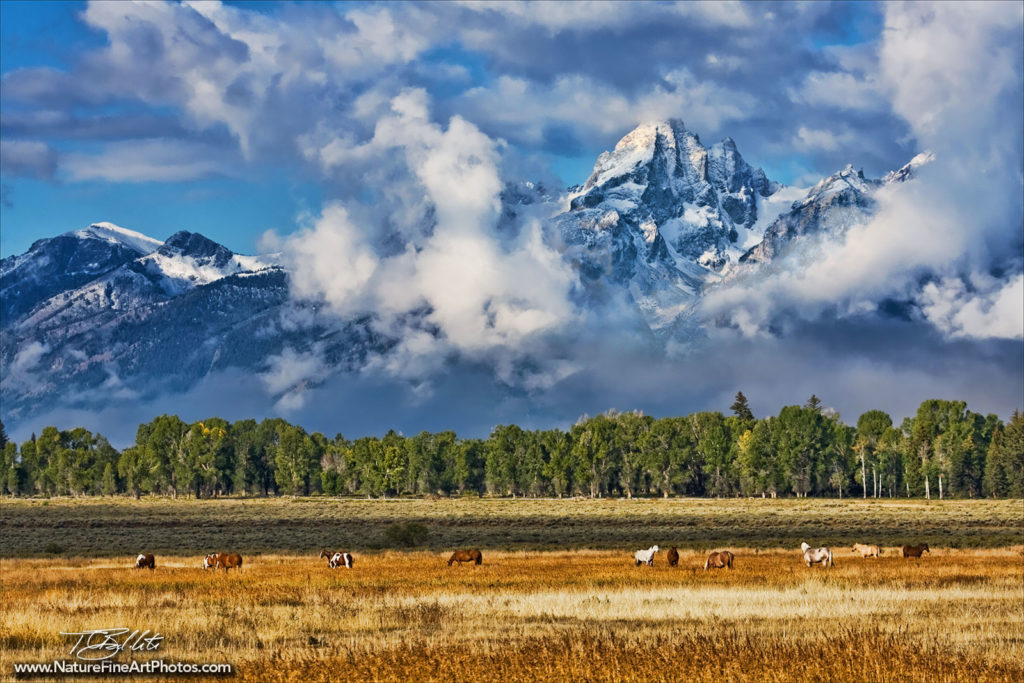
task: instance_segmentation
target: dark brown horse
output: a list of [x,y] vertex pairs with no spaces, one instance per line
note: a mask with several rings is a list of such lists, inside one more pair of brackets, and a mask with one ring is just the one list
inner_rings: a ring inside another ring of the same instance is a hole
[[226,573],[229,569],[234,568],[240,570],[242,566],[242,556],[236,553],[220,553],[215,556],[215,563],[214,568],[224,568]]
[[906,545],[902,547],[902,554],[904,558],[921,558],[924,551],[925,552],[931,552],[927,543],[914,546]]
[[469,549],[467,550],[458,550],[453,553],[448,561],[448,566],[450,566],[457,561],[460,565],[464,562],[472,562],[476,565],[482,564],[482,555],[479,549]]
[[731,570],[733,567],[734,555],[729,551],[717,551],[709,554],[703,568],[705,572],[709,567],[718,569],[723,568],[727,568]]
[[155,569],[155,559],[153,554],[140,554],[137,558],[135,566],[136,569],[147,568],[151,570]]
[[673,547],[669,549],[667,555],[667,559],[669,566],[677,566],[679,559],[679,554],[677,548]]

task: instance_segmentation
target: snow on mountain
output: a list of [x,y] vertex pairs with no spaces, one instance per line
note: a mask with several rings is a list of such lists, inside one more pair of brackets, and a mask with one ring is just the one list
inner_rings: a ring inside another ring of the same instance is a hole
[[124,245],[136,251],[141,255],[148,254],[158,249],[164,243],[138,232],[121,227],[109,222],[100,222],[92,224],[84,229],[68,233],[84,239],[93,238],[101,239],[111,243]]
[[199,234],[181,231],[172,236],[155,251],[139,259],[139,264],[150,274],[161,279],[163,288],[171,295],[176,295],[196,286],[210,283],[228,276],[249,271],[256,271],[279,265],[268,257],[238,255]]
[[600,299],[609,286],[625,287],[652,330],[664,330],[691,308],[707,283],[715,281],[734,266],[748,242],[767,199],[780,191],[781,185],[769,181],[762,170],[752,168],[740,155],[733,140],[728,138],[707,148],[677,119],[642,124],[621,139],[612,151],[601,153],[588,180],[570,196],[569,210],[553,219],[570,261],[575,265],[592,298]]

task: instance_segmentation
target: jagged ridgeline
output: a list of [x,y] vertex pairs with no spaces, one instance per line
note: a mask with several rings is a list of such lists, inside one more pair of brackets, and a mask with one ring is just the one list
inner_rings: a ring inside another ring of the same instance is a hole
[[514,425],[497,426],[487,439],[461,439],[452,431],[349,439],[308,432],[281,419],[228,421],[216,417],[189,424],[174,416],[164,415],[138,427],[135,444],[119,452],[102,437],[81,428],[63,431],[51,426],[19,445],[1,440],[0,492],[15,496],[147,494],[205,497],[217,495],[351,495],[385,497],[404,495],[581,496],[724,496],[1021,497],[1024,493],[1024,415],[1015,412],[1009,423],[968,410],[964,401],[923,401],[915,416],[896,426],[884,411],[867,411],[853,427],[825,409],[815,395],[802,406],[786,406],[775,416],[757,420],[740,392],[729,416],[714,411],[657,419],[637,412],[604,414],[582,419],[567,432],[558,429],[530,431]]
[[[210,373],[231,369],[253,374],[267,372],[271,358],[287,349],[306,352],[314,341],[330,371],[343,372],[362,367],[369,355],[386,355],[398,340],[388,338],[371,326],[372,311],[345,321],[318,317],[314,308],[289,296],[289,274],[278,255],[244,256],[193,232],[178,232],[163,242],[107,222],[35,242],[28,251],[0,262],[0,392],[5,416],[11,423],[59,406],[92,409],[118,399],[146,400],[165,393],[189,390]],[[545,239],[559,250],[579,281],[573,289],[575,304],[599,321],[606,306],[629,307],[655,340],[685,342],[699,336],[701,322],[692,315],[703,293],[734,278],[755,277],[779,267],[800,267],[800,260],[787,258],[868,218],[876,206],[872,195],[885,184],[907,180],[928,154],[880,180],[870,180],[849,166],[807,190],[780,185],[744,160],[731,138],[707,147],[677,119],[642,124],[599,157],[586,183],[563,192],[530,183],[510,184],[503,193],[498,229],[511,225],[525,205],[546,204]]]

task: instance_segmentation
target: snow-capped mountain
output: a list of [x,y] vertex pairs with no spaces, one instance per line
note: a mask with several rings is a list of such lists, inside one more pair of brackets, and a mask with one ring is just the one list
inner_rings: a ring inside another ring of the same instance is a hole
[[[109,223],[96,224],[34,243],[26,253],[0,261],[0,383],[5,417],[16,419],[55,405],[87,405],[113,397],[136,398],[188,388],[213,371],[234,368],[250,373],[266,373],[272,356],[312,349],[335,371],[361,367],[370,354],[385,354],[398,342],[375,332],[370,317],[324,322],[314,305],[295,301],[289,293],[289,275],[276,255],[243,256],[197,233],[180,231],[163,242]],[[587,182],[570,189],[554,216],[558,192],[534,182],[509,184],[502,193],[498,232],[517,230],[523,220],[547,217],[547,237],[578,276],[577,305],[599,313],[605,306],[627,306],[638,324],[657,337],[683,341],[700,333],[700,322],[692,313],[705,291],[737,277],[757,278],[778,267],[799,267],[801,258],[813,258],[815,240],[835,238],[873,213],[877,189],[909,179],[932,158],[927,152],[877,181],[848,166],[806,190],[783,186],[746,162],[730,138],[707,147],[677,119],[640,125],[599,157]]]
[[704,287],[732,269],[749,244],[761,236],[754,233],[760,214],[769,209],[769,199],[783,187],[767,179],[762,169],[754,169],[742,158],[733,140],[728,138],[707,148],[677,119],[641,125],[620,140],[612,151],[601,154],[585,184],[570,196],[569,210],[553,218],[569,257],[593,300],[599,301],[611,293],[626,289],[653,331],[666,329],[692,308]]

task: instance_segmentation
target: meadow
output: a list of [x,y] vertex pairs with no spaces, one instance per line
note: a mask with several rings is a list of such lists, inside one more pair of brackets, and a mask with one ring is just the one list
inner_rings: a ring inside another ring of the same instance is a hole
[[[865,502],[861,501],[246,501],[56,501],[2,502],[0,557],[0,675],[10,679],[13,662],[39,662],[66,657],[71,642],[59,632],[118,626],[156,630],[166,638],[158,653],[131,655],[194,662],[228,662],[237,669],[231,680],[289,681],[825,681],[1003,681],[1024,678],[1024,559],[1022,501]],[[417,519],[431,530],[428,549],[382,549],[390,523]],[[247,552],[241,573],[200,570],[201,554],[214,548]],[[836,567],[804,568],[793,537],[833,545]],[[633,566],[632,551],[652,543],[680,546],[680,566],[668,567],[662,551],[651,568]],[[700,571],[707,550],[726,546],[736,553],[735,570]],[[481,546],[484,564],[448,567],[446,546]],[[320,547],[354,552],[354,569],[329,570],[316,556]],[[53,538],[78,539],[85,549],[47,555],[36,548]],[[879,560],[856,557],[848,546],[853,538],[886,546]],[[926,541],[934,550],[919,560],[901,558],[896,543]],[[156,571],[130,569],[141,549],[158,554]],[[33,529],[43,534],[33,546],[23,535]],[[761,533],[759,544],[736,542]],[[118,536],[108,525],[115,520],[123,524]],[[159,544],[183,549],[158,553]]]
[[1024,504],[1023,500],[817,499],[507,499],[481,498],[443,499],[372,499],[297,498],[241,499],[95,498],[4,499],[0,504],[0,557],[37,557],[56,556],[108,557],[141,552],[187,555],[226,549],[248,553],[306,553],[331,545],[359,552],[394,548],[386,533],[395,524],[420,524],[428,530],[420,547],[438,550],[463,545],[502,550],[619,549],[649,542],[699,550],[719,545],[767,549],[798,547],[800,543],[844,545],[865,541],[890,545],[923,542],[949,548],[993,548],[1024,543]]

